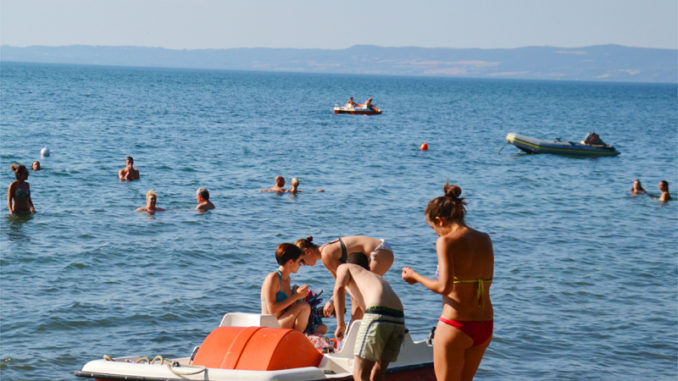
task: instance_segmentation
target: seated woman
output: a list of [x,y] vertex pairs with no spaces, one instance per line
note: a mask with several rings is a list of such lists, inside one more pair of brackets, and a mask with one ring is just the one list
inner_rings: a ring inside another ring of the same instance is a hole
[[279,265],[277,270],[268,274],[261,287],[261,313],[275,315],[281,328],[291,328],[304,332],[308,325],[311,308],[307,302],[303,301],[309,294],[308,285],[302,285],[292,292],[290,274],[297,272],[303,261],[303,251],[291,243],[281,243],[276,250],[276,259]]

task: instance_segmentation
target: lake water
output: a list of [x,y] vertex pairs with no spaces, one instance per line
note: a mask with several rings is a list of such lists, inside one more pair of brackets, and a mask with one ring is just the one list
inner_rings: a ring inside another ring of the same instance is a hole
[[[4,380],[75,380],[74,371],[101,355],[188,356],[228,311],[259,312],[259,284],[276,266],[273,253],[278,244],[311,235],[320,243],[345,235],[363,234],[390,240],[396,261],[386,276],[404,302],[409,329],[418,330],[434,327],[441,310],[440,296],[400,280],[400,267],[407,265],[432,276],[436,267],[435,236],[422,215],[428,200],[441,194],[446,180],[460,185],[467,200],[467,224],[492,235],[496,260],[492,295],[495,311],[495,335],[476,377],[487,380],[676,379],[678,375],[678,200],[663,205],[648,196],[632,197],[628,192],[635,177],[653,194],[662,178],[678,187],[678,90],[676,84],[637,84],[383,77],[18,64],[0,63],[0,173],[6,187],[14,178],[9,165],[42,160],[43,171],[30,173],[32,198],[38,213],[29,218],[0,217],[0,377]],[[542,138],[581,139],[591,130],[623,152],[619,157],[583,158],[523,154],[503,141],[509,131]],[[333,115],[332,106],[351,96],[361,101],[371,96],[384,113],[378,116]],[[292,281],[331,292],[333,281],[324,267],[303,267]],[[257,192],[272,185],[275,176],[299,177],[303,192],[296,197]],[[206,186],[217,209],[201,216],[193,212],[195,189]],[[125,184],[116,179],[127,155],[133,155],[142,180]],[[152,188],[165,212],[152,216],[133,212]],[[39,151],[47,145],[53,154],[40,160]],[[427,152],[418,151],[424,141],[430,146]]]

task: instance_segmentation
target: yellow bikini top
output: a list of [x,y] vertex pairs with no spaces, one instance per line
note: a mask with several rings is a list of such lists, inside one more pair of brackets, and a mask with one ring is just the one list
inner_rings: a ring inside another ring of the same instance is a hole
[[460,279],[455,276],[454,275],[452,284],[467,283],[477,283],[476,296],[483,309],[484,307],[484,302],[483,298],[485,287],[485,282],[492,281],[492,278],[486,279],[472,279],[466,280]]

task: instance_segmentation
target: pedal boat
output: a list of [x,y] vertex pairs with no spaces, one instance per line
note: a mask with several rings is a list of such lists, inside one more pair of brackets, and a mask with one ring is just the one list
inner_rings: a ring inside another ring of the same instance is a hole
[[[113,358],[106,356],[102,359],[87,362],[80,371],[75,372],[76,376],[98,380],[176,381],[195,380],[209,381],[252,380],[308,381],[313,380],[353,380],[352,375],[354,357],[353,348],[361,321],[355,321],[348,328],[343,347],[334,353],[322,353],[300,332],[290,329],[282,329],[273,315],[264,315],[244,313],[228,313],[223,318],[221,324],[208,335],[200,346],[195,348],[190,357],[165,359],[158,355],[152,361],[145,357],[133,356]],[[432,339],[415,342],[407,332],[397,361],[389,364],[386,379],[391,381],[410,380],[435,381],[433,366]]]
[[334,105],[334,114],[348,114],[369,115],[378,115],[383,112],[378,108],[373,106],[370,108],[363,107],[362,104],[359,104],[354,107],[345,105],[342,106],[338,105]]
[[561,141],[560,139],[552,140],[544,140],[514,133],[509,133],[506,137],[506,142],[515,146],[521,150],[530,154],[543,153],[576,156],[616,156],[621,153],[609,144],[597,145],[585,144],[582,142],[577,143],[569,141]]

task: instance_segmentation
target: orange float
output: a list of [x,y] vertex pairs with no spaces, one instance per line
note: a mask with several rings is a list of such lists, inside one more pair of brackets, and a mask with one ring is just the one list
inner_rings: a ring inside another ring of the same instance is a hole
[[422,143],[420,147],[421,152],[422,151],[424,151],[428,150],[428,144],[426,143]]
[[191,365],[200,365],[210,368],[248,370],[256,370],[260,371],[289,369],[305,367],[317,367],[322,359],[322,355],[301,332],[291,329],[284,329],[260,327],[218,327],[208,335],[200,347]]

